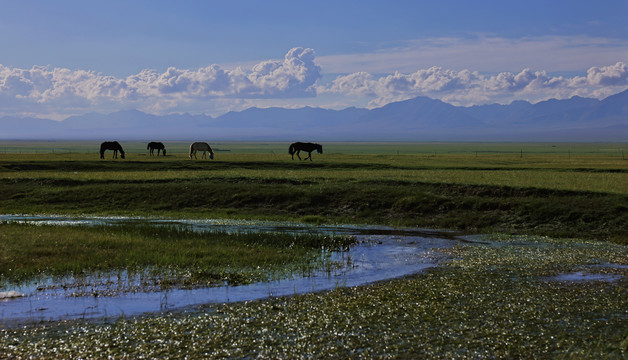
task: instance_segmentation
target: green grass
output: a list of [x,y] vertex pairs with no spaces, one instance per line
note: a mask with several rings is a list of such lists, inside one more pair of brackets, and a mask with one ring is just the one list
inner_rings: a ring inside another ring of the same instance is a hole
[[[496,241],[498,245],[486,244],[468,244],[447,250],[452,259],[441,266],[416,276],[354,288],[339,288],[334,291],[249,302],[209,306],[205,309],[152,316],[112,319],[101,322],[72,321],[51,326],[47,325],[0,330],[0,345],[8,357],[119,358],[147,357],[210,358],[299,358],[306,357],[355,358],[393,358],[500,359],[523,358],[594,359],[624,359],[628,354],[628,288],[626,283],[627,269],[603,267],[608,263],[628,265],[627,247],[603,243],[553,239],[545,237],[513,237],[501,236],[482,240]],[[599,281],[578,283],[553,281],[548,278],[559,273],[575,271],[623,275],[623,280],[612,282]]]
[[[322,142],[325,154],[339,154],[400,155],[470,154],[479,156],[493,154],[525,156],[537,154],[562,156],[567,157],[581,155],[601,155],[621,157],[623,152],[628,157],[628,143],[577,143],[561,142],[553,143],[531,142],[522,143],[512,142],[457,142],[453,143],[431,142],[422,143],[404,142]],[[83,153],[98,154],[101,141],[0,141],[0,154],[79,154]],[[286,154],[290,142],[238,142],[212,141],[208,140],[213,149],[219,154],[231,153],[242,154],[255,154],[276,155],[280,156]],[[147,142],[133,141],[119,141],[124,149],[133,157],[149,156],[146,147]],[[191,141],[163,141],[170,155],[188,154]]]
[[338,236],[298,235],[275,233],[230,234],[218,232],[207,232],[199,233],[179,228],[130,225],[81,227],[44,225],[40,226],[21,224],[0,224],[0,283],[25,283],[47,277],[61,278],[68,275],[78,276],[117,272],[138,273],[151,278],[162,287],[169,286],[185,287],[222,285],[226,282],[231,285],[267,280],[292,271],[306,274],[325,264],[318,263],[321,248],[336,249],[351,244],[351,238]]
[[570,237],[579,236],[622,242],[628,242],[628,162],[615,154],[592,154],[592,145],[581,150],[588,153],[567,157],[550,153],[539,153],[521,157],[517,154],[430,154],[420,155],[316,154],[314,162],[291,161],[288,154],[222,153],[214,161],[190,160],[183,154],[133,160],[131,155],[125,160],[97,159],[93,154],[3,154],[0,165],[0,213],[53,213],[182,217],[222,217],[304,221],[315,216],[318,222],[368,223],[450,229],[471,232],[498,232],[535,234]]
[[[166,143],[169,157],[147,157],[144,143],[122,143],[129,154],[126,160],[98,159],[94,143],[54,143],[55,151],[45,150],[51,143],[0,143],[0,213],[38,213],[158,216],[173,218],[243,218],[399,225],[461,230],[470,233],[505,233],[481,238],[498,244],[465,244],[446,251],[451,258],[439,267],[411,277],[354,288],[243,303],[215,305],[202,309],[99,321],[73,321],[16,328],[0,328],[0,347],[7,358],[185,358],[290,358],[313,357],[358,358],[506,358],[623,359],[628,355],[628,319],[627,246],[592,240],[599,239],[628,244],[628,163],[623,156],[627,144],[402,144],[324,143],[325,155],[313,154],[314,162],[291,161],[284,143],[212,143],[212,147],[231,151],[217,152],[215,161],[188,160],[186,143]],[[38,237],[60,254],[81,254],[80,243],[134,244],[140,253],[157,238],[144,230],[64,229],[1,225],[2,244],[16,246],[9,257],[1,250],[2,265],[23,251],[41,251]],[[253,239],[253,246],[243,239],[244,249],[235,248],[233,254],[245,253],[249,247],[269,252],[284,269],[305,263],[299,252],[284,254],[289,247]],[[579,271],[620,276],[620,280],[574,283],[548,280],[553,275]],[[213,235],[189,235],[205,263],[213,261],[203,248],[211,248]],[[167,244],[188,241],[177,232],[165,231],[156,250],[178,251]],[[194,257],[186,254],[176,259],[182,268],[196,268]],[[154,267],[160,260],[146,254],[133,261]],[[107,256],[122,256],[122,267],[132,263],[122,252],[113,250]],[[53,245],[66,236],[76,243],[70,247]],[[102,260],[89,260],[76,268],[90,268]],[[48,265],[35,267],[34,274],[55,268]],[[47,257],[29,255],[24,264]],[[260,258],[262,268],[276,262]],[[207,265],[209,275],[217,268]]]

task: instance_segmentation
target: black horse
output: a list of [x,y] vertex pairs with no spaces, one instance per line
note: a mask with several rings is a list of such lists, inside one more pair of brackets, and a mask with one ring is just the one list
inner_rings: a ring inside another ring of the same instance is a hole
[[104,142],[101,144],[100,151],[100,158],[104,160],[104,152],[107,150],[113,150],[113,158],[117,158],[118,150],[120,153],[120,155],[123,160],[125,157],[125,153],[123,149],[120,144],[116,141],[112,141],[114,142]]
[[150,150],[150,156],[153,156],[154,154],[154,150],[157,149],[158,151],[157,157],[158,156],[159,156],[160,151],[163,151],[163,156],[166,156],[166,150],[164,144],[161,142],[149,142],[147,146],[147,150]]
[[[322,154],[323,152],[322,145],[314,143],[309,143],[295,142],[290,145],[289,150],[289,154],[292,155],[293,160],[295,152],[297,156],[300,160],[305,160],[309,158],[312,162],[311,154],[315,149],[318,153]],[[308,157],[301,159],[299,155],[300,151],[308,152]]]

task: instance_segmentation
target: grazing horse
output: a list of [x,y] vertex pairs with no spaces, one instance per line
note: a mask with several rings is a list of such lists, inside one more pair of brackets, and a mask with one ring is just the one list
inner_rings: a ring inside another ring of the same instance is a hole
[[113,150],[113,158],[117,158],[118,150],[120,153],[120,155],[123,160],[125,157],[125,153],[123,149],[120,144],[116,141],[112,141],[114,142],[104,142],[101,144],[100,151],[100,158],[104,160],[104,152],[107,150]]
[[166,156],[166,150],[164,144],[160,142],[149,142],[147,146],[147,150],[150,150],[150,156],[153,156],[154,154],[154,150],[157,149],[158,151],[157,157],[158,156],[159,156],[160,151],[163,151],[163,156]]
[[[305,160],[309,158],[312,162],[311,154],[315,149],[318,153],[322,154],[323,152],[322,145],[313,143],[308,143],[296,142],[291,144],[289,148],[289,154],[292,155],[293,161],[295,152],[297,156],[300,160]],[[308,157],[301,159],[299,155],[300,151],[308,152]]]
[[206,157],[206,153],[209,152],[209,157],[210,159],[214,159],[214,154],[210,146],[205,142],[195,142],[190,145],[190,153],[189,155],[191,159],[194,154],[194,158],[197,159],[196,154],[197,151],[203,151],[202,158]]

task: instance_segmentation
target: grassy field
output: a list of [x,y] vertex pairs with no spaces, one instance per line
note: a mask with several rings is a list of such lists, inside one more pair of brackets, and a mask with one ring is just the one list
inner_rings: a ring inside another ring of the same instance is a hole
[[367,223],[449,229],[470,232],[499,232],[570,237],[580,236],[626,243],[628,230],[628,161],[621,156],[626,144],[363,144],[328,144],[324,154],[314,154],[314,162],[291,160],[283,144],[232,143],[216,144],[213,148],[231,151],[216,151],[216,160],[189,160],[184,143],[167,143],[169,157],[148,157],[143,143],[124,144],[129,150],[126,160],[113,160],[109,151],[103,161],[83,143],[56,144],[64,151],[33,153],[33,148],[48,149],[50,144],[26,144],[18,151],[18,144],[6,143],[0,159],[0,213],[56,213],[180,217],[217,217],[309,221],[335,223]]
[[[126,160],[99,159],[96,143],[4,143],[0,143],[0,213],[121,215],[178,218],[240,218],[286,220],[320,223],[365,223],[448,229],[470,234],[484,234],[479,241],[446,250],[450,258],[440,266],[415,276],[354,288],[340,288],[333,291],[234,304],[214,305],[190,311],[98,321],[74,321],[19,328],[0,328],[0,357],[17,358],[164,358],[240,358],[247,357],[280,358],[322,357],[355,358],[507,358],[624,359],[628,354],[628,176],[627,144],[394,144],[340,143],[324,144],[325,154],[313,154],[314,162],[291,160],[285,143],[211,143],[217,153],[215,161],[187,159],[187,143],[166,143],[169,157],[148,157],[144,143],[122,143],[128,153]],[[10,258],[38,246],[36,236],[48,243],[67,236],[69,241],[108,242],[114,249],[118,241],[132,241],[142,252],[147,233],[125,230],[124,236],[83,229],[23,227],[5,224],[0,226],[2,246],[12,246]],[[558,281],[551,278],[567,272],[619,277],[616,281]],[[278,264],[304,263],[300,254],[273,254]],[[261,242],[259,251],[282,252],[286,247]],[[211,241],[190,235],[191,243],[198,242],[200,254]],[[164,232],[164,244],[180,238],[180,233]]]

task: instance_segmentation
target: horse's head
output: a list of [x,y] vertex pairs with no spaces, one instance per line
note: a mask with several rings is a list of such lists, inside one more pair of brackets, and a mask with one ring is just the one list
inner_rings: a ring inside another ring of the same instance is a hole
[[214,155],[211,151],[209,157],[209,158],[213,160],[214,159]]
[[122,151],[120,154],[120,157],[123,159],[125,159],[125,155]]
[[163,152],[163,156],[166,156],[166,150],[164,147]]
[[317,144],[317,147],[316,148],[318,153],[322,154],[323,152],[323,150],[322,145]]

